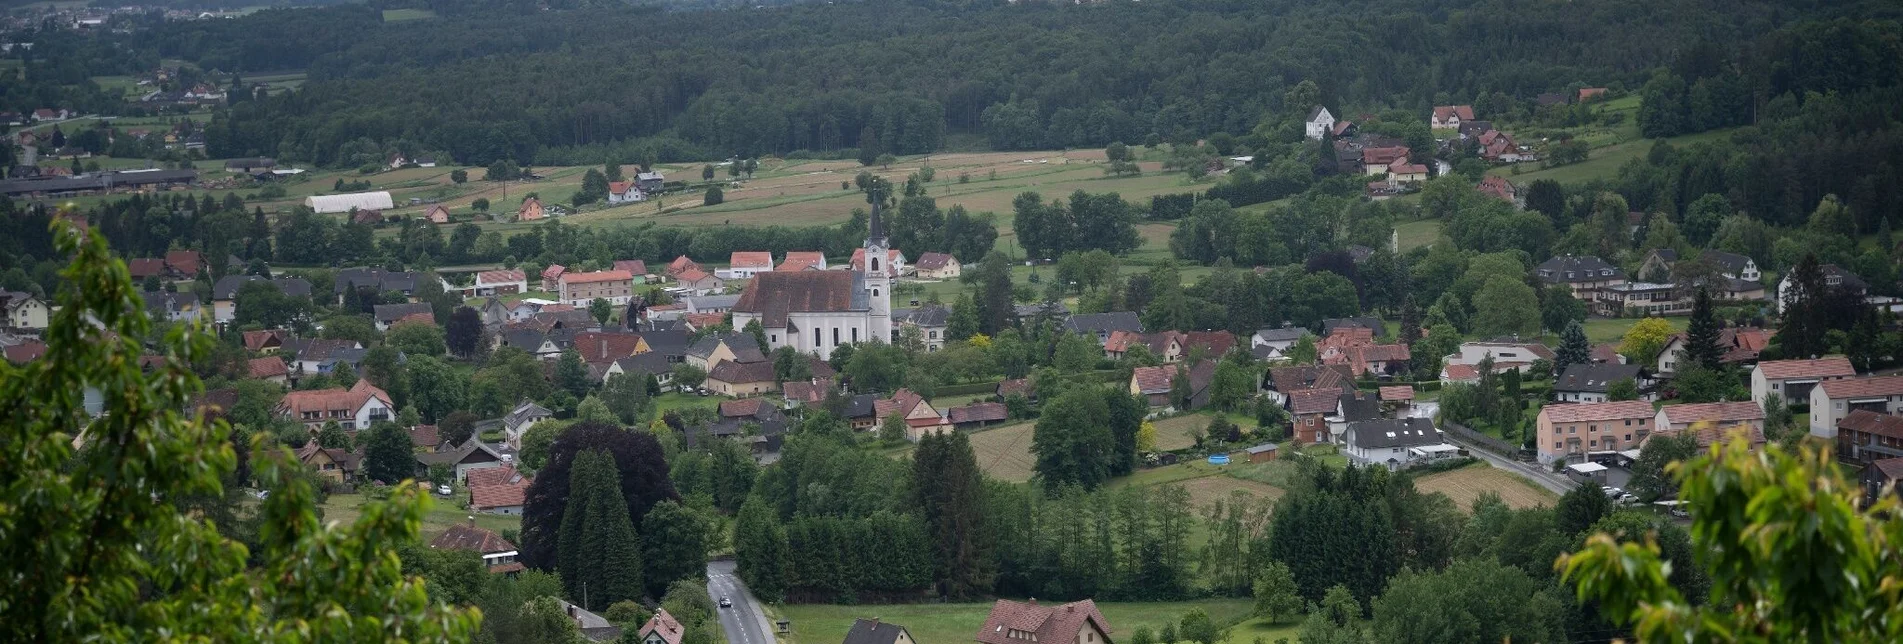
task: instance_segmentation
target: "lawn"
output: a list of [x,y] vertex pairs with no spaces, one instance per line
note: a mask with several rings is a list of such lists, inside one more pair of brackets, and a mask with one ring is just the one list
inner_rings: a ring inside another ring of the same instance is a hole
[[1400,223],[1395,226],[1398,250],[1403,253],[1418,247],[1430,245],[1437,242],[1441,239],[1442,222],[1432,219],[1423,219]]
[[[446,497],[430,494],[430,507],[423,520],[422,539],[427,542],[448,529],[450,525],[468,521],[472,515],[478,526],[500,533],[504,530],[520,530],[520,517],[472,513],[462,506],[467,500],[467,492],[458,488],[456,496]],[[331,494],[322,506],[324,522],[352,523],[359,516],[366,497],[360,494]]]
[[[1594,318],[1587,319],[1583,325],[1589,341],[1593,343],[1619,342],[1630,328],[1642,318]],[[1683,331],[1688,323],[1689,317],[1667,317],[1663,319],[1670,324],[1674,333]],[[1554,345],[1559,342],[1558,336],[1550,336],[1550,340]]]
[[[851,606],[815,604],[787,605],[776,607],[781,617],[790,620],[791,634],[784,640],[798,644],[816,644],[842,641],[855,619],[876,617],[885,622],[905,626],[914,641],[929,644],[970,641],[983,624],[992,606],[989,602],[957,604],[924,604]],[[1202,608],[1218,624],[1238,623],[1248,616],[1253,601],[1246,599],[1206,599],[1181,602],[1098,602],[1097,606],[1109,623],[1112,639],[1126,638],[1141,625],[1158,631],[1165,623],[1177,623],[1183,614],[1193,608]],[[1252,625],[1238,631],[1253,633],[1257,629]],[[1249,642],[1232,634],[1231,641]]]
[[425,9],[387,9],[382,11],[383,21],[387,23],[434,18],[437,14],[433,11]]
[[[1608,179],[1617,175],[1618,169],[1630,160],[1645,157],[1657,140],[1635,138],[1602,146],[1595,143],[1587,160],[1576,164],[1540,169],[1537,163],[1519,164],[1520,173],[1514,174],[1515,166],[1502,166],[1490,170],[1489,174],[1509,177],[1515,184],[1524,185],[1537,179],[1552,179],[1564,183],[1581,183],[1595,179]],[[1733,129],[1722,129],[1666,139],[1672,145],[1681,146],[1702,142],[1719,140],[1730,135]]]
[[1496,492],[1506,504],[1513,508],[1520,509],[1544,505],[1550,507],[1556,505],[1557,497],[1548,490],[1533,484],[1509,472],[1482,463],[1460,469],[1424,476],[1415,480],[1415,487],[1423,493],[1439,492],[1445,494],[1464,510],[1471,508],[1473,502],[1486,492]]

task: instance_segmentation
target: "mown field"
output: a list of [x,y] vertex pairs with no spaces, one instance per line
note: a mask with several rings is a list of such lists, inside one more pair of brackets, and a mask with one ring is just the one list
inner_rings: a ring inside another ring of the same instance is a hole
[[1449,496],[1463,511],[1472,508],[1472,503],[1486,492],[1497,493],[1507,505],[1516,509],[1556,505],[1558,497],[1549,490],[1531,483],[1509,472],[1481,464],[1460,469],[1427,475],[1414,480],[1416,488],[1424,493],[1439,492]]
[[[992,603],[956,603],[952,604],[924,604],[851,606],[823,604],[796,604],[776,607],[777,618],[790,620],[790,634],[781,638],[791,644],[826,644],[842,641],[855,619],[876,617],[882,621],[904,626],[915,641],[926,644],[971,641],[989,614]],[[1148,626],[1153,632],[1166,624],[1178,622],[1184,613],[1194,608],[1205,610],[1218,625],[1241,622],[1252,608],[1252,600],[1235,598],[1174,602],[1098,602],[1097,606],[1109,623],[1113,640],[1127,638],[1139,626]],[[1228,641],[1246,643],[1256,636],[1255,629],[1238,628]]]
[[[434,538],[454,524],[466,522],[473,516],[477,525],[499,533],[504,530],[519,530],[520,517],[473,513],[461,506],[468,501],[467,492],[459,488],[457,495],[446,497],[430,494],[431,502],[429,510],[424,517],[421,538],[425,543]],[[361,494],[331,494],[320,507],[323,512],[322,521],[349,525],[360,516],[362,507],[367,499]]]

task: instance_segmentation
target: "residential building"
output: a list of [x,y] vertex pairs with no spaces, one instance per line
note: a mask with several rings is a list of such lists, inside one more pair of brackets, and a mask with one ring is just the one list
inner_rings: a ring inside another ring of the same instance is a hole
[[1641,365],[1601,364],[1572,364],[1554,381],[1553,390],[1556,401],[1563,402],[1592,403],[1609,401],[1608,390],[1613,384],[1623,380],[1632,380],[1635,386],[1642,389],[1650,384],[1645,380]]
[[378,294],[397,292],[407,297],[413,296],[418,283],[419,274],[415,272],[387,271],[370,268],[346,268],[338,271],[333,281],[333,290],[338,304],[342,304],[347,291],[353,288]]
[[1475,120],[1475,115],[1471,105],[1455,105],[1453,106],[1437,106],[1433,108],[1430,124],[1430,129],[1458,129],[1462,123]]
[[1350,317],[1346,318],[1332,318],[1324,319],[1321,324],[1321,335],[1325,337],[1336,333],[1339,328],[1359,328],[1371,330],[1370,337],[1381,337],[1387,334],[1384,321],[1376,317]]
[[303,423],[314,431],[327,422],[335,421],[346,430],[366,430],[375,422],[389,421],[395,417],[394,406],[388,394],[365,379],[359,379],[351,389],[337,388],[288,392],[275,409],[277,416]]
[[723,272],[717,270],[717,274],[724,279],[750,279],[758,274],[773,271],[773,262],[771,253],[758,251],[735,251],[730,256],[729,266]]
[[[432,549],[475,551],[481,555],[485,566],[493,575],[519,572],[526,569],[518,560],[519,552],[516,546],[496,533],[476,526],[473,521],[453,524],[429,543]],[[680,644],[676,641],[669,644]]]
[[269,355],[277,353],[282,347],[285,341],[291,339],[290,332],[283,329],[270,329],[264,330],[245,331],[241,335],[241,341],[247,351]]
[[1496,370],[1512,368],[1525,373],[1535,360],[1553,361],[1557,356],[1546,344],[1505,339],[1503,340],[1465,342],[1460,345],[1458,352],[1443,357],[1443,365],[1477,365],[1490,356]]
[[1305,389],[1289,392],[1287,396],[1287,408],[1292,418],[1292,435],[1299,444],[1308,444],[1329,442],[1331,438],[1326,417],[1338,410],[1338,399],[1343,389],[1339,388],[1324,388],[1322,389]]
[[267,280],[263,277],[252,275],[228,275],[214,282],[212,292],[212,321],[221,325],[228,324],[235,319],[237,294],[247,285],[254,282],[266,282],[276,285],[281,293],[287,296],[306,298],[312,297],[312,287],[307,280],[297,277],[278,277]]
[[1384,466],[1393,471],[1412,464],[1453,457],[1458,452],[1458,448],[1448,445],[1430,418],[1415,417],[1411,418],[1385,418],[1360,421],[1348,424],[1342,443],[1351,463],[1369,466]]
[[914,309],[896,309],[893,314],[893,319],[900,329],[916,328],[927,352],[935,352],[944,347],[947,339],[948,324],[951,312],[950,308],[940,304],[927,304]]
[[1622,270],[1595,256],[1582,256],[1564,255],[1549,259],[1535,268],[1536,275],[1544,282],[1550,285],[1567,285],[1575,298],[1591,301],[1595,292],[1606,287],[1624,283],[1626,278]]
[[1354,375],[1346,365],[1320,365],[1318,366],[1295,366],[1269,368],[1268,373],[1269,381],[1266,393],[1271,400],[1278,403],[1284,403],[1292,392],[1310,389],[1344,389],[1353,387]]
[[1324,365],[1347,365],[1353,375],[1392,375],[1402,373],[1411,367],[1411,349],[1405,344],[1376,344],[1370,328],[1341,326],[1337,328],[1319,343],[1320,359]]
[[1542,408],[1536,419],[1536,441],[1539,461],[1545,465],[1561,460],[1582,461],[1589,452],[1615,452],[1638,448],[1640,444],[1653,430],[1656,414],[1651,404],[1643,400],[1568,404],[1550,404]]
[[643,192],[649,194],[654,194],[664,190],[665,178],[662,172],[655,171],[641,172],[636,175],[636,187]]
[[1866,464],[1884,460],[1897,460],[1903,456],[1903,417],[1860,408],[1850,413],[1837,423],[1836,449],[1838,458],[1846,461]]
[[1390,166],[1397,163],[1404,164],[1408,163],[1409,148],[1403,145],[1379,147],[1367,147],[1362,150],[1361,160],[1364,176],[1374,176],[1390,173]]
[[928,252],[921,255],[914,265],[916,277],[920,279],[943,280],[960,278],[961,272],[961,266],[957,258],[945,253]]
[[634,277],[625,271],[609,270],[583,273],[564,273],[560,279],[560,299],[565,303],[578,308],[586,308],[596,299],[604,299],[616,306],[626,305],[634,296]]
[[758,273],[733,308],[733,327],[744,328],[751,322],[759,322],[766,331],[769,348],[789,347],[827,359],[838,345],[876,339],[889,342],[893,337],[890,284],[884,263],[889,246],[879,206],[874,203],[869,222],[869,235],[864,248],[871,263],[865,271],[813,271]]
[[[841,644],[917,644],[905,627],[897,624],[885,623],[875,618],[856,618]],[[644,642],[643,644],[680,644],[677,642],[655,643]],[[1106,638],[1104,644],[1109,644]]]
[[[1721,329],[1718,343],[1723,351],[1721,363],[1728,365],[1740,364],[1747,365],[1756,363],[1760,352],[1768,346],[1771,331],[1752,327]],[[1686,347],[1686,334],[1678,333],[1671,336],[1660,353],[1654,360],[1653,374],[1661,378],[1670,378],[1676,375],[1679,362]]]
[[615,260],[610,269],[626,271],[636,279],[637,283],[646,283],[646,277],[648,274],[648,270],[644,260]]
[[1364,392],[1352,390],[1345,390],[1337,397],[1335,409],[1324,418],[1328,431],[1326,438],[1330,442],[1341,444],[1348,427],[1354,423],[1381,418],[1385,411],[1376,392]]
[[301,374],[329,373],[336,363],[339,355],[348,351],[362,351],[364,346],[354,340],[334,339],[288,339],[281,342],[280,353],[292,356],[291,367],[294,375]]
[[685,633],[681,624],[664,608],[657,608],[655,613],[637,632],[639,644],[681,644]]
[[479,271],[474,281],[473,296],[490,296],[516,294],[522,293],[529,290],[526,273],[519,269]]
[[263,380],[283,385],[288,383],[289,370],[282,359],[272,356],[267,356],[248,360],[247,365],[247,374],[250,379]]
[[323,448],[313,439],[308,442],[295,453],[300,462],[313,470],[320,476],[334,483],[342,483],[355,480],[362,462],[361,454],[338,448]]
[[438,464],[452,467],[457,481],[466,481],[471,473],[479,470],[504,467],[514,462],[513,454],[484,443],[477,437],[472,437],[460,447],[447,451],[418,454],[416,459],[424,469]]
[[196,295],[189,292],[182,293],[161,291],[143,293],[142,297],[149,315],[154,321],[183,322],[190,322],[210,315],[210,310],[201,306]]
[[546,217],[547,213],[545,208],[537,197],[531,196],[522,201],[517,212],[517,220],[523,222],[540,220]]
[[1846,356],[1826,356],[1816,359],[1784,360],[1760,362],[1753,369],[1751,375],[1751,399],[1762,407],[1770,395],[1779,395],[1786,405],[1809,404],[1811,391],[1819,382],[1849,378],[1857,374]]
[[1813,436],[1830,439],[1837,438],[1838,423],[1854,411],[1863,410],[1892,415],[1903,413],[1903,375],[1892,375],[1826,380],[1811,387],[1809,400],[1810,432]]
[[1251,353],[1258,359],[1273,361],[1286,359],[1288,351],[1304,337],[1313,338],[1315,336],[1304,327],[1284,326],[1280,328],[1265,328],[1257,330],[1250,338]]
[[[808,251],[789,251],[780,265],[773,270],[784,272],[794,272],[808,270],[826,270],[827,266],[823,253]],[[896,272],[887,270],[892,273],[889,277],[896,277]],[[861,257],[863,257],[863,249],[857,249]]]
[[994,605],[975,637],[978,644],[1110,644],[1111,626],[1099,611],[1093,601],[1088,599],[1055,606],[1039,605],[1034,600],[1029,603],[1000,599]]
[[607,204],[614,205],[642,202],[646,199],[646,195],[637,186],[635,181],[621,181],[619,182],[610,182],[607,198]]
[[1117,312],[1072,315],[1065,319],[1062,326],[1063,330],[1070,333],[1094,336],[1100,346],[1107,344],[1112,331],[1123,331],[1139,334],[1143,333],[1143,327],[1136,312],[1121,311]]
[[758,345],[757,341],[752,334],[743,332],[730,332],[722,334],[711,334],[704,336],[686,349],[684,356],[684,362],[709,372],[723,362],[732,361],[751,363],[767,361],[766,353]]
[[1493,175],[1488,175],[1476,186],[1477,190],[1483,194],[1506,201],[1513,204],[1517,207],[1524,207],[1524,201],[1517,186],[1504,177]]
[[560,279],[567,271],[566,267],[560,264],[551,264],[543,269],[540,275],[540,290],[548,292],[558,292],[560,287]]
[[1693,305],[1693,299],[1674,283],[1623,282],[1605,286],[1595,291],[1591,300],[1591,307],[1594,314],[1609,317],[1651,317],[1689,315]]
[[690,268],[680,273],[675,276],[678,283],[676,290],[686,295],[705,295],[721,293],[726,289],[726,283],[724,279],[696,268]]
[[501,426],[504,433],[504,439],[507,444],[518,449],[521,447],[521,438],[536,423],[553,418],[555,413],[525,398],[510,412],[503,417]]
[[705,382],[706,388],[724,396],[736,397],[762,395],[778,390],[773,363],[768,361],[742,362],[728,360],[720,362],[709,370]]
[[1322,140],[1325,134],[1332,132],[1337,119],[1323,106],[1315,106],[1305,121],[1306,138],[1313,140]]
[[1761,406],[1748,401],[1662,405],[1656,416],[1652,435],[1673,435],[1688,431],[1693,432],[1700,450],[1742,428],[1749,435],[1753,448],[1761,447],[1765,442],[1764,428],[1765,414]]
[[634,377],[644,378],[650,375],[654,376],[656,383],[665,390],[671,387],[673,376],[672,368],[676,363],[670,360],[668,355],[655,351],[651,351],[630,357],[618,359],[602,368],[601,378],[604,384],[613,377],[627,375]]
[[1862,503],[1866,508],[1874,504],[1887,489],[1892,494],[1903,496],[1903,486],[1897,486],[1898,479],[1903,478],[1903,458],[1886,458],[1869,462],[1860,471],[1858,477],[1862,492]]
[[517,471],[514,464],[505,464],[498,467],[473,469],[468,472],[465,483],[468,489],[470,500],[469,507],[474,511],[487,514],[518,516],[522,514],[528,489],[534,483],[532,478]]
[[424,321],[434,326],[435,322],[432,305],[425,303],[405,303],[401,304],[381,304],[373,305],[373,321],[378,331],[387,331],[398,322],[408,321],[413,318]]
[[[1857,275],[1834,264],[1825,264],[1820,267],[1827,288],[1841,290],[1861,297],[1868,292],[1868,283]],[[1781,313],[1783,306],[1796,296],[1793,277],[1788,271],[1776,285],[1776,296],[1773,300],[1774,310]]]
[[918,394],[902,387],[889,398],[874,401],[873,414],[878,423],[883,423],[885,419],[896,415],[902,418],[907,427],[907,439],[915,442],[927,434],[948,432],[952,430],[952,425],[931,404]]

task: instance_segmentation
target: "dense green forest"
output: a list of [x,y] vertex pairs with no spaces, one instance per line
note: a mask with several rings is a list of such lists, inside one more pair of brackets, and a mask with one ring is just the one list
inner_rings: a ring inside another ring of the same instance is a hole
[[1824,41],[1802,51],[1760,39],[1798,19],[1895,15],[1896,7],[1867,3],[1567,2],[1450,1],[1345,3],[1208,1],[1067,6],[993,3],[875,2],[738,11],[661,11],[650,7],[514,13],[505,7],[468,14],[443,5],[440,19],[383,24],[377,9],[361,5],[260,13],[238,20],[163,23],[121,38],[123,46],[234,73],[307,68],[305,90],[233,107],[208,130],[214,157],[264,154],[333,164],[354,139],[450,151],[463,164],[510,157],[524,163],[595,162],[610,154],[651,161],[870,147],[902,154],[938,150],[952,134],[981,135],[1003,149],[1101,145],[1114,140],[1188,140],[1217,132],[1285,139],[1285,120],[1264,117],[1305,111],[1308,105],[1289,105],[1289,90],[1309,79],[1320,92],[1295,97],[1353,110],[1411,109],[1492,96],[1518,102],[1584,85],[1639,88],[1689,44],[1706,43],[1722,70],[1777,65],[1779,82],[1749,87],[1753,100],[1768,101],[1773,91],[1830,90],[1870,71],[1849,65],[1885,49],[1847,49]]

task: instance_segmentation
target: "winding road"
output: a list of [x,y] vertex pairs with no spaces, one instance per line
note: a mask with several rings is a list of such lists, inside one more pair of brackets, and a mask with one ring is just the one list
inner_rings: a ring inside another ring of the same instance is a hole
[[728,642],[732,644],[774,644],[773,628],[766,615],[764,608],[737,576],[735,562],[731,560],[710,561],[707,567],[708,593],[717,606],[722,597],[731,599],[733,606],[725,608],[717,608],[718,619]]

